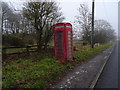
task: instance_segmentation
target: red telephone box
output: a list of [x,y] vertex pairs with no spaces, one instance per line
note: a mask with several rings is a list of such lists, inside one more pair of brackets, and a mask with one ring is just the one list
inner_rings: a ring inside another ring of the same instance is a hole
[[58,23],[54,25],[54,54],[56,58],[62,62],[65,62],[67,60],[73,60],[73,41],[72,36],[73,38],[72,31],[72,25],[69,23]]

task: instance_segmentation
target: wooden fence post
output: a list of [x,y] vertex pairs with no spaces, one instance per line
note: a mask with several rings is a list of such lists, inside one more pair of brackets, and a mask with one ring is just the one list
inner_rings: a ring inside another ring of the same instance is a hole
[[6,59],[6,48],[3,48],[2,53],[2,58],[5,59]]
[[29,46],[26,47],[27,53],[28,57],[30,54],[29,50]]

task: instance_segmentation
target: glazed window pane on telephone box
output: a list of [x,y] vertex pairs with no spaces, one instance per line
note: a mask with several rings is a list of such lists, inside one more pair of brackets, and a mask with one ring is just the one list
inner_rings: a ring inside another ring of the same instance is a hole
[[62,34],[63,36],[63,31],[57,31],[56,34],[56,49],[57,57],[62,58],[63,58],[63,47],[62,42],[63,44],[62,39],[63,41],[63,37]]
[[72,35],[71,31],[68,31],[68,57],[67,55],[68,59],[71,59],[72,55],[72,42],[71,35],[72,37],[71,33]]

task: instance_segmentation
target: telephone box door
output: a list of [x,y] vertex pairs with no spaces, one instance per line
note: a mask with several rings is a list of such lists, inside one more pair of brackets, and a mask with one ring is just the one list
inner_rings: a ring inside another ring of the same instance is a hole
[[54,47],[55,51],[55,57],[62,61],[63,63],[64,61],[64,57],[65,59],[64,54],[64,44],[62,43],[64,43],[63,39],[64,41],[63,37],[64,39],[63,35],[63,31],[55,31],[55,49]]

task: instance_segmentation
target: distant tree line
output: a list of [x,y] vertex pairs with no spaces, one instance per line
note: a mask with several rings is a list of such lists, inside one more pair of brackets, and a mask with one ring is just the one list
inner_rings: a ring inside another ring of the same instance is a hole
[[62,20],[65,18],[62,16],[62,12],[61,12],[59,7],[56,2],[29,2],[25,3],[25,4],[22,10],[20,11],[15,11],[13,7],[12,9],[7,3],[3,2],[2,3],[2,26],[3,42],[3,46],[22,46],[30,44],[36,44],[38,45],[38,49],[40,50],[43,44],[47,47],[47,45],[50,41],[52,39],[53,33],[53,26],[55,23],[62,22]]
[[[3,46],[23,46],[31,44],[36,44],[38,45],[38,49],[41,50],[43,44],[44,45],[46,49],[47,45],[53,38],[52,39],[53,33],[53,25],[64,20],[64,18],[61,11],[60,12],[60,8],[56,2],[26,2],[24,6],[21,11],[16,11],[14,8],[9,6],[8,3],[4,2],[1,2],[2,8],[2,32]],[[85,4],[80,4],[80,7],[78,8],[79,16],[78,14],[75,18],[74,26],[73,24],[74,30],[74,36],[75,38],[78,37],[89,44],[91,43],[91,27],[92,15],[87,5]],[[116,37],[115,36],[115,31],[112,27],[109,22],[106,21],[101,19],[102,20],[95,20],[94,40],[94,43],[104,43],[112,41],[114,41]]]
[[[74,34],[75,34],[74,36],[78,37],[83,40],[83,41],[89,43],[87,44],[91,44],[91,28],[92,24],[91,26],[92,22],[91,24],[92,20],[92,15],[87,5],[85,4],[80,4],[80,7],[78,9],[79,14],[75,17],[74,28]],[[94,43],[102,43],[100,44],[106,43],[112,41],[114,41],[116,39],[115,32],[115,31],[110,24],[110,23],[105,20],[101,19],[99,20],[95,20],[94,25]]]

